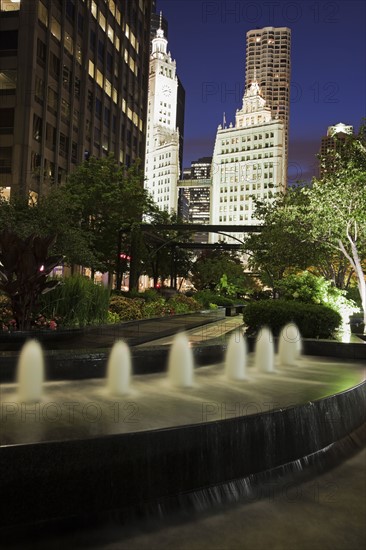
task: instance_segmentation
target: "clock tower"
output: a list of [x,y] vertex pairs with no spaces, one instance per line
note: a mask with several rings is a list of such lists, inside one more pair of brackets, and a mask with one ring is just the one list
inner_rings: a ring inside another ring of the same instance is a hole
[[176,123],[177,111],[177,98],[178,80],[176,74],[176,64],[167,48],[168,42],[161,27],[161,23],[152,42],[152,51],[150,56],[149,71],[148,109],[146,138],[145,185],[159,209],[171,212],[177,210],[177,183],[179,179],[179,134]]

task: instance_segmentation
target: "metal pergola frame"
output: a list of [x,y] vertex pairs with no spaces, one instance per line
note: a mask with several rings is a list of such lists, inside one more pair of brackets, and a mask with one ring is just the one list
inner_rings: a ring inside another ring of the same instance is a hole
[[[222,242],[212,243],[198,243],[180,242],[173,239],[165,242],[155,251],[155,253],[165,246],[171,246],[173,250],[177,248],[197,250],[240,250],[244,242],[228,233],[260,233],[264,226],[242,225],[220,225],[198,224],[159,224],[139,223],[139,230],[146,234],[150,229],[165,231],[187,231],[191,233],[214,233],[235,239],[239,243],[226,243]],[[120,289],[122,278],[121,262],[122,242],[122,235],[132,231],[132,225],[129,224],[119,228],[118,237],[117,268],[116,273],[116,288]],[[138,279],[135,264],[136,262],[135,253],[133,249],[133,240],[132,238],[130,254],[131,258],[130,269],[130,290],[136,287]],[[172,288],[176,288],[176,276],[172,261],[171,284]],[[136,276],[132,277],[132,275],[136,272]]]

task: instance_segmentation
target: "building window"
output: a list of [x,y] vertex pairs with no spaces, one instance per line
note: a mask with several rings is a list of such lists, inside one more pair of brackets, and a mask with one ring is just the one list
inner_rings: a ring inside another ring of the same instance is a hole
[[61,156],[66,157],[67,155],[69,142],[69,138],[66,136],[61,132],[60,133],[60,137],[59,152]]
[[42,119],[34,113],[33,120],[33,139],[37,141],[37,142],[41,142],[42,134]]
[[41,23],[47,27],[48,27],[48,11],[45,5],[41,2],[39,2],[38,7],[38,18]]
[[46,44],[39,39],[37,39],[37,62],[39,62],[43,67],[46,59]]
[[63,121],[67,124],[69,122],[70,116],[70,104],[64,99],[62,99],[61,102],[61,117]]
[[52,16],[51,21],[51,33],[59,42],[61,39],[61,27],[60,23],[56,20],[56,18]]
[[58,57],[52,52],[51,51],[50,60],[50,73],[53,78],[58,81],[60,73],[60,61]]
[[55,150],[56,138],[56,130],[51,124],[47,123],[46,126],[46,146],[53,151]]
[[91,9],[92,15],[93,15],[96,20],[97,18],[97,5],[95,1],[93,0],[92,0],[91,5]]
[[3,174],[10,174],[11,172],[12,156],[12,147],[4,147],[0,146],[0,173]]
[[95,109],[95,113],[97,117],[97,118],[101,118],[102,110],[102,101],[97,98],[96,97]]
[[11,134],[13,133],[14,123],[14,108],[1,108],[0,111],[0,134]]
[[57,114],[58,98],[58,93],[50,87],[48,87],[48,95],[47,106],[48,110],[54,114]]
[[74,50],[74,45],[72,37],[66,32],[65,31],[64,45],[66,53],[67,53],[71,56],[73,56]]
[[35,78],[35,99],[39,104],[43,105],[44,99],[44,82],[41,78],[36,75]]

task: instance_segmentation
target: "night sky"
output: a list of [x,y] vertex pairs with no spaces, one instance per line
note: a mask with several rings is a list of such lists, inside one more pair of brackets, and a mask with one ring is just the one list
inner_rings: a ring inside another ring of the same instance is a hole
[[241,108],[244,85],[246,31],[271,25],[275,27],[287,26],[292,30],[290,128],[289,151],[289,183],[299,180],[308,181],[317,173],[317,160],[315,156],[319,149],[321,137],[326,134],[328,126],[341,122],[359,128],[361,118],[366,116],[366,42],[365,38],[366,4],[363,0],[286,2],[279,0],[247,1],[203,0],[158,0],[157,7],[168,21],[169,26],[168,47],[177,63],[177,72],[186,90],[184,166],[189,166],[191,161],[203,156],[212,156],[217,127],[222,121],[225,111],[227,124],[234,122],[236,109]]

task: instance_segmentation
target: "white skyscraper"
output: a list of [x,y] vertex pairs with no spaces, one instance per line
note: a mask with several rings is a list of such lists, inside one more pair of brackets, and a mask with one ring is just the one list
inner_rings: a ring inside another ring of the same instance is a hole
[[[271,192],[285,191],[286,186],[285,163],[285,124],[272,112],[261,95],[257,81],[255,79],[244,94],[242,109],[236,111],[235,127],[231,124],[218,127],[214,151],[212,167],[211,224],[254,225],[259,223],[254,216],[254,199],[268,199]],[[243,239],[244,234],[235,234],[236,238]],[[211,241],[217,241],[217,235],[211,235]]]
[[171,54],[167,50],[168,41],[164,36],[164,32],[160,26],[152,43],[152,52],[150,58],[147,127],[146,138],[145,187],[151,194],[159,209],[171,212],[177,210],[177,183],[179,179],[179,133],[176,125],[178,80],[176,74],[176,62],[171,58]]

